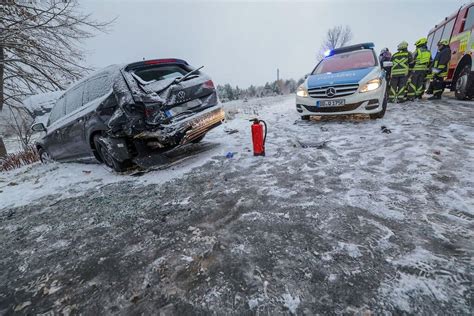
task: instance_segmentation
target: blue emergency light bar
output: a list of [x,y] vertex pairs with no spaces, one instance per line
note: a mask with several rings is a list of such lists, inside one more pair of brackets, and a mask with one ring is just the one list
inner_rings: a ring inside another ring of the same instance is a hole
[[325,52],[324,55],[326,57],[332,56],[338,54],[353,51],[365,49],[372,49],[375,47],[374,43],[370,42],[366,43],[364,43],[348,46],[335,49],[328,51]]

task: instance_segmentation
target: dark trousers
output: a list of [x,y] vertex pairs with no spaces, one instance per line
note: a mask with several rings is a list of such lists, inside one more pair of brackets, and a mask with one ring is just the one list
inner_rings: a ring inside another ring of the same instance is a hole
[[391,67],[386,67],[388,68],[383,68],[386,72],[386,76],[387,80],[390,80],[391,76]]
[[408,87],[408,94],[407,94],[409,99],[420,98],[421,98],[424,93],[425,83],[426,71],[416,70],[417,71],[413,71],[411,75],[410,80]]
[[445,83],[443,79],[443,77],[439,77],[435,75],[433,78],[432,85],[433,91],[433,95],[440,98],[445,88]]
[[408,76],[393,76],[390,81],[389,101],[392,102],[398,101],[401,102],[406,101],[407,87]]

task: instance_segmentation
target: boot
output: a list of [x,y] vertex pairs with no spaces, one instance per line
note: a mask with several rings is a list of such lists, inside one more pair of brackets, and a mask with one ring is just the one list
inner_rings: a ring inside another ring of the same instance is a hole
[[434,95],[429,98],[427,99],[430,100],[440,100],[441,99],[441,95]]
[[424,93],[431,95],[433,94],[433,86],[432,82],[431,82],[426,92]]

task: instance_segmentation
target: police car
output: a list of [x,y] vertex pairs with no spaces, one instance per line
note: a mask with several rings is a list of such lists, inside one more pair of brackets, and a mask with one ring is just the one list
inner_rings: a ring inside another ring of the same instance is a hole
[[313,115],[368,114],[371,119],[383,118],[387,105],[387,82],[386,73],[382,67],[390,67],[392,63],[386,62],[381,65],[374,51],[374,43],[364,43],[335,49],[326,53],[326,57],[319,62],[312,72],[307,77],[302,85],[298,87],[296,95],[296,109],[303,120],[307,120]]

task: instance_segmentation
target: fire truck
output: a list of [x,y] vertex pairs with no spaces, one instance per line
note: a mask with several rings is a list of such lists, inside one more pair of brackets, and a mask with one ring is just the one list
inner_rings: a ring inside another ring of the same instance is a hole
[[437,51],[437,43],[443,39],[447,39],[450,43],[452,54],[448,69],[448,74],[446,78],[446,82],[451,91],[455,91],[456,98],[462,100],[474,98],[474,57],[472,56],[474,52],[474,1],[469,4],[463,5],[460,9],[436,25],[428,34],[428,47],[434,57]]

